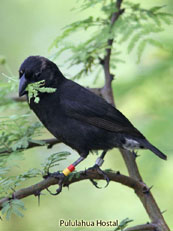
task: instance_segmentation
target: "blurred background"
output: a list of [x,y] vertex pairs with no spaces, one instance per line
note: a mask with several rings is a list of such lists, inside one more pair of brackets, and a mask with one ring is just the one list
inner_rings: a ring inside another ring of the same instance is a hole
[[[172,217],[173,211],[172,199],[173,187],[172,179],[173,175],[173,157],[172,153],[173,149],[173,124],[172,120],[173,116],[173,58],[171,53],[156,48],[148,47],[142,57],[140,64],[136,64],[136,56],[135,51],[128,55],[125,47],[121,47],[125,64],[118,64],[113,83],[113,88],[116,105],[151,142],[168,155],[168,161],[163,161],[148,151],[140,151],[137,160],[139,168],[144,180],[149,187],[153,185],[152,192],[161,210],[164,211],[164,216],[170,228],[173,227],[173,221]],[[64,188],[62,193],[55,197],[51,196],[45,191],[43,196],[41,196],[41,203],[38,207],[37,197],[32,196],[23,200],[27,209],[24,213],[24,218],[13,216],[8,222],[4,219],[0,221],[0,230],[7,231],[21,231],[19,230],[32,231],[67,230],[59,227],[59,219],[72,220],[80,219],[87,220],[121,220],[127,217],[134,220],[132,225],[146,223],[149,219],[141,203],[132,190],[124,186],[117,183],[110,183],[109,187],[99,190],[93,187],[89,181],[85,181],[71,185],[69,189]],[[62,28],[73,21],[83,19],[91,13],[98,13],[98,9],[93,8],[87,12],[77,12],[69,10],[79,3],[74,0],[69,1],[23,0],[0,0],[0,55],[5,56],[10,67],[14,75],[18,76],[18,70],[20,65],[27,56],[34,55],[39,55],[50,57],[53,51],[48,51],[48,49],[55,38],[62,33]],[[17,166],[14,170],[14,175],[33,167],[40,167],[40,164],[52,153],[62,150],[72,151],[72,155],[65,161],[61,164],[61,169],[67,166],[78,157],[78,154],[62,143],[48,150],[44,147],[32,149],[25,152],[23,157],[16,161]],[[110,168],[124,174],[128,174],[121,156],[115,148],[107,154],[103,169]],[[158,39],[164,44],[172,50],[173,44],[173,25],[165,27],[165,31],[158,34]],[[135,1],[140,3],[145,7],[149,7],[157,5],[166,5],[165,10],[172,10],[173,6],[171,1],[154,0],[146,1]],[[56,61],[62,72],[69,76],[75,75],[75,68],[69,71],[63,63],[62,57]],[[90,154],[86,161],[81,164],[78,169],[83,169],[92,166],[97,156]],[[1,115],[6,115],[17,114],[18,110],[17,106],[10,108],[0,108]],[[85,86],[94,86],[90,78],[82,78],[79,83]],[[42,138],[53,137],[44,129],[42,134]],[[27,181],[25,187],[40,180],[39,179]],[[100,79],[95,86],[102,86],[104,80]],[[80,229],[74,229],[68,228],[68,230],[90,230],[90,228]],[[0,87],[4,80],[2,74],[0,77]],[[85,38],[86,34],[81,32],[80,39]],[[0,65],[0,73],[7,71]],[[93,230],[106,230],[104,228],[91,229]],[[33,114],[33,121],[38,120]],[[72,40],[79,39],[74,36]],[[101,186],[105,182],[100,182]],[[53,191],[57,187],[52,187]]]

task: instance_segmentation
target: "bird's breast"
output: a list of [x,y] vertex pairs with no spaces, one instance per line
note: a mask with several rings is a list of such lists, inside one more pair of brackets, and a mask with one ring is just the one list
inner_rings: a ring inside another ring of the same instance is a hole
[[58,100],[48,100],[47,98],[45,99],[40,99],[39,103],[35,103],[33,99],[32,98],[29,104],[30,107],[39,119],[43,124],[55,137],[60,138],[60,136],[62,136],[64,126],[66,122],[65,119],[65,117],[58,102]]

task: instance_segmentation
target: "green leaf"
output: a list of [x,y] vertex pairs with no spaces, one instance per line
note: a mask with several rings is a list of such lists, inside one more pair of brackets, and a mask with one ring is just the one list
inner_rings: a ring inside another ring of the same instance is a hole
[[139,63],[142,55],[147,44],[150,44],[154,46],[159,48],[163,48],[162,42],[161,44],[159,41],[153,39],[147,38],[149,39],[146,39],[140,42],[140,43],[137,49],[137,63]]
[[162,12],[161,12],[157,14],[160,19],[161,20],[168,25],[172,24],[173,20],[171,19],[173,19],[173,15],[171,14],[166,13]]
[[117,230],[125,231],[123,230],[127,227],[129,223],[133,221],[134,220],[132,220],[128,218],[127,218],[123,220],[122,220],[117,228],[114,229],[114,231],[119,231]]
[[141,33],[137,34],[131,39],[131,40],[128,46],[128,49],[127,50],[129,54],[133,49],[137,43],[138,41],[141,37]]
[[72,153],[68,152],[63,151],[65,152],[60,152],[52,154],[46,159],[44,163],[42,163],[43,169],[43,175],[47,174],[49,172],[50,168],[55,167],[53,166],[58,166],[60,161],[65,160],[67,157],[68,156]]
[[152,14],[148,14],[148,16],[150,16],[152,20],[156,23],[157,26],[161,27],[161,23],[160,18],[156,15]]
[[83,1],[83,3],[80,8],[80,10],[85,10],[89,8],[93,7],[98,4],[102,3],[103,5],[106,1],[107,0],[102,0],[102,2],[99,0],[94,0],[90,1]]
[[12,214],[14,214],[18,216],[23,217],[23,215],[20,211],[19,209],[25,210],[24,204],[21,200],[15,199],[11,200],[10,200],[3,203],[2,206],[3,207],[1,211],[3,213],[1,214],[6,214],[6,219],[9,220]]
[[3,203],[2,206],[3,207],[1,211],[3,215],[4,214],[8,212],[7,211],[10,209],[10,205],[9,201],[7,201]]
[[25,180],[28,179],[36,177],[40,175],[41,175],[41,171],[39,169],[33,168],[32,168],[16,177],[15,184]]
[[24,217],[24,215],[18,210],[17,206],[15,207],[13,207],[12,213],[13,213],[18,216],[20,217]]
[[[151,33],[157,33],[163,31],[163,29],[155,26],[154,24],[150,24],[143,26],[143,27],[140,32],[139,32],[133,36],[128,46],[128,53],[130,53],[138,42],[139,40],[144,39],[144,37],[148,36]],[[142,48],[145,45],[141,45]]]
[[39,103],[40,99],[39,97],[35,97],[34,101],[35,103]]
[[6,215],[6,219],[9,220],[10,219],[13,212],[13,210],[11,208],[7,210]]
[[146,46],[147,42],[148,41],[145,40],[141,41],[141,42],[138,47],[137,50],[137,63],[139,63],[144,50]]
[[9,169],[9,167],[1,167],[0,165],[0,176],[2,176],[4,174],[8,173]]
[[25,149],[27,148],[29,143],[28,142],[28,138],[26,137],[22,137],[22,138],[18,140],[15,144],[12,145],[12,150],[15,151],[22,148]]
[[45,84],[45,80],[42,80],[34,83],[32,83],[28,85],[26,90],[28,91],[28,97],[29,103],[31,99],[34,98],[34,102],[37,103],[39,103],[40,99],[39,96],[39,92],[44,93],[54,93],[56,90],[56,88],[43,87]]
[[165,5],[161,5],[163,6],[157,6],[150,8],[150,11],[153,13],[155,13],[161,9],[167,6]]
[[62,42],[62,40],[63,40],[70,35],[70,34],[75,32],[80,29],[85,29],[85,30],[94,25],[98,21],[93,19],[93,16],[90,16],[86,19],[74,22],[65,27],[63,32],[62,35],[58,36],[53,42],[49,48],[49,50],[53,48],[54,47],[58,48]]
[[12,204],[22,208],[23,209],[24,209],[24,205],[23,201],[17,199],[13,199],[15,200],[12,200]]

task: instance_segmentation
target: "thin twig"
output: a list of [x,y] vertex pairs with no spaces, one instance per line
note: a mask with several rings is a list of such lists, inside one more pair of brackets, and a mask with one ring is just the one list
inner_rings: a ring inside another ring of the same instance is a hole
[[[30,141],[27,148],[23,149],[24,148],[20,148],[17,150],[24,150],[32,148],[41,146],[45,146],[46,144],[47,148],[51,148],[55,145],[61,142],[57,139],[55,138],[51,138],[53,139],[46,139],[40,140],[36,140],[36,142],[32,142]],[[0,155],[5,153],[9,153],[9,154],[13,152],[15,152],[11,149],[7,149],[9,150],[4,150],[0,152]]]
[[26,96],[19,97],[15,96],[11,98],[13,99],[11,100],[13,100],[17,102],[26,102],[27,101]]

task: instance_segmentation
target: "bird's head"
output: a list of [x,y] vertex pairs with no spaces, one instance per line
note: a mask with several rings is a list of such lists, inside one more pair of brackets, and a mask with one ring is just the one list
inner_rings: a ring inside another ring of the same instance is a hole
[[55,63],[44,57],[38,56],[29,56],[29,57],[25,59],[23,63],[21,65],[19,71],[19,96],[22,96],[28,93],[26,89],[28,85],[28,84],[38,82],[44,80],[45,82],[45,87],[56,87],[58,83],[59,82],[64,78],[62,74],[59,70]]

